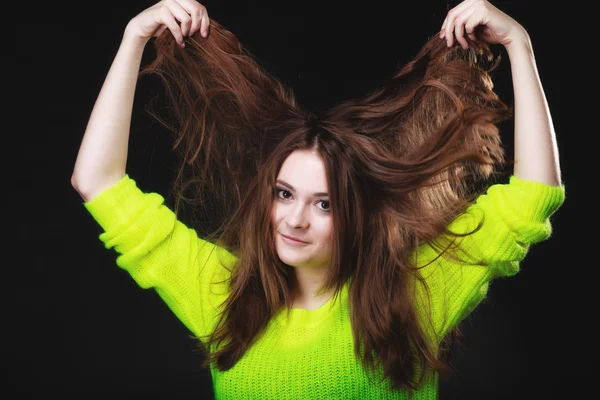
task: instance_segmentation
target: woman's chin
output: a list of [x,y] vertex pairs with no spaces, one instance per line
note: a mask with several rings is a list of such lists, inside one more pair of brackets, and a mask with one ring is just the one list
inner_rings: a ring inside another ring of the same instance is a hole
[[301,266],[307,261],[304,259],[302,259],[298,257],[294,257],[287,254],[278,253],[278,255],[281,261],[285,264],[294,267]]

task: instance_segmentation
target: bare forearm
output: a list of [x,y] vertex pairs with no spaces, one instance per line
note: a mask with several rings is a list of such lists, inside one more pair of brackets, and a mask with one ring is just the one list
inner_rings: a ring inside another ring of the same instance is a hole
[[145,43],[130,37],[125,34],[98,96],[92,111],[80,146],[71,180],[73,186],[85,200],[91,199],[104,189],[109,187],[125,175],[131,119],[135,92],[138,75]]
[[559,185],[561,181],[561,175],[558,150],[554,128],[551,115],[538,72],[532,47],[528,36],[525,32],[522,40],[514,41],[506,47],[511,66],[514,95],[514,114],[515,118],[514,133],[514,154],[515,158],[514,175],[522,179],[533,180],[552,185]]

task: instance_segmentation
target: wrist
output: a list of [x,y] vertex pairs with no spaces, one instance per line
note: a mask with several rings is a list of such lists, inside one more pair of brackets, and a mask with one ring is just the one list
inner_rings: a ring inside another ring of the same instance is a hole
[[145,46],[148,42],[150,38],[145,37],[141,37],[135,33],[132,29],[128,23],[124,31],[123,38],[123,42],[125,42],[134,46],[136,46],[144,48]]
[[512,53],[525,51],[530,52],[532,51],[532,47],[530,38],[528,33],[524,28],[520,27],[511,37],[504,45],[506,50],[509,55]]

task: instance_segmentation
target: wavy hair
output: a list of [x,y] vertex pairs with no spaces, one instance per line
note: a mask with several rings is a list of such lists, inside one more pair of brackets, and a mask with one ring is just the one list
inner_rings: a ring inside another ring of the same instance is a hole
[[493,181],[505,159],[497,123],[510,117],[512,110],[494,93],[491,74],[500,59],[483,43],[471,42],[467,51],[458,46],[447,48],[444,40],[431,36],[415,57],[377,89],[361,98],[346,100],[319,114],[307,111],[297,104],[292,90],[267,71],[230,31],[212,19],[209,38],[193,35],[182,50],[166,32],[154,41],[156,54],[140,75],[155,74],[164,82],[166,105],[163,118],[151,108],[151,114],[173,133],[175,151],[180,163],[173,182],[176,214],[186,208],[190,222],[201,235],[238,256],[227,285],[230,291],[215,329],[208,338],[198,338],[200,347],[206,354],[205,367],[212,363],[221,370],[231,369],[263,331],[272,317],[284,307],[291,308],[294,273],[277,257],[270,220],[277,174],[286,157],[296,150],[311,150],[320,155],[324,162],[333,217],[334,237],[331,261],[322,291],[335,289],[336,297],[347,282],[355,351],[368,372],[380,367],[395,389],[413,390],[420,386],[429,371],[448,372],[451,343],[461,336],[458,326],[443,337],[430,337],[425,330],[426,321],[417,313],[409,282],[424,281],[412,256],[423,242],[436,246],[441,256],[458,257],[451,247],[453,234],[446,227]]

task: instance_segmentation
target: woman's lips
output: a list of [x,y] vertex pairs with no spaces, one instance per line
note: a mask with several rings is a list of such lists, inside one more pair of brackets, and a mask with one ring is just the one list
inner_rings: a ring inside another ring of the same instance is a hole
[[308,242],[301,241],[285,235],[281,234],[283,241],[288,244],[294,246],[301,246],[309,244]]

